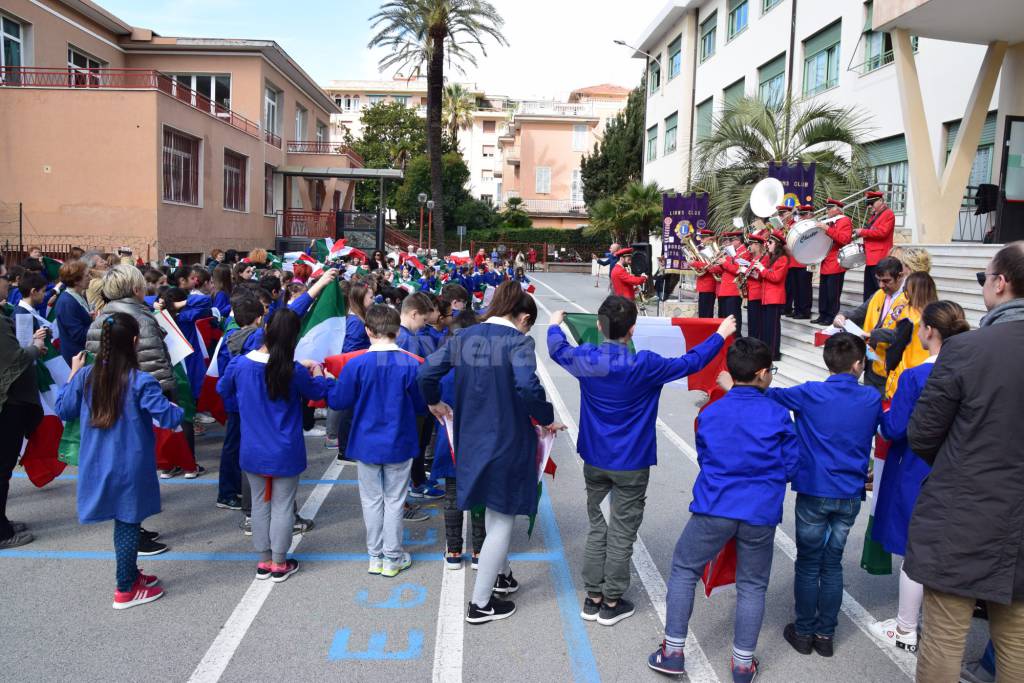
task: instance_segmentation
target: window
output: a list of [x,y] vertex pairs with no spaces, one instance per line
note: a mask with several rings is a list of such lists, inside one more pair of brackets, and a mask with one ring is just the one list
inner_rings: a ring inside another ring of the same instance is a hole
[[481,170],[481,181],[493,181],[493,169],[486,168]]
[[[869,0],[865,5],[865,25],[862,40],[864,47],[864,61],[861,67],[861,73],[865,74],[878,69],[893,62],[894,58],[892,39],[889,33],[873,31],[873,2]],[[911,36],[912,49],[916,52],[918,40],[917,36]]]
[[711,14],[700,26],[700,61],[702,62],[714,55],[716,47],[716,37],[717,11]]
[[200,141],[176,130],[164,127],[162,156],[163,198],[166,201],[199,206],[199,183]]
[[573,169],[570,191],[570,201],[573,203],[584,203],[582,173],[581,169]]
[[[369,95],[368,98],[369,104],[372,106],[385,101],[385,95]],[[356,97],[356,103],[358,107],[358,97]]]
[[308,111],[300,105],[296,105],[295,122],[295,140],[301,141],[305,139],[305,133]]
[[749,19],[748,11],[749,9],[749,4],[748,0],[729,0],[728,29],[728,38],[731,39],[747,28]]
[[549,194],[551,191],[551,171],[550,167],[537,166],[535,170],[535,192],[538,194]]
[[247,159],[243,156],[225,149],[224,158],[224,209],[239,211],[246,211],[246,175]]
[[495,155],[495,147],[492,145],[482,145],[482,156],[485,158],[493,158]]
[[267,85],[265,89],[264,118],[263,124],[265,130],[275,135],[279,135],[280,131],[280,107],[281,93],[277,90]]
[[485,203],[489,205],[493,205],[494,196],[489,194],[480,194],[480,200]]
[[727,107],[742,99],[745,94],[745,79],[742,78],[723,89],[723,104]]
[[[996,119],[996,112],[990,112],[985,120],[972,166],[968,186],[976,186],[991,182],[993,153],[995,141]],[[946,160],[951,153],[959,132],[961,120],[946,124]]]
[[264,215],[274,215],[275,211],[274,204],[274,167],[269,164],[265,164],[264,174]]
[[69,84],[75,86],[98,86],[100,82],[100,75],[94,71],[101,68],[106,64],[69,45],[68,50],[68,60]]
[[660,59],[655,59],[651,58],[649,62],[648,71],[648,89],[649,95],[653,95],[660,87],[661,73]]
[[[20,83],[21,79],[17,69],[23,65],[23,51],[24,27],[19,23],[5,16],[0,16],[0,65],[3,69],[0,73],[0,82]],[[7,69],[13,70],[8,73]]]
[[489,133],[496,133],[496,121],[491,120],[489,121],[483,121],[482,128],[482,132],[486,134]]
[[839,77],[841,22],[838,21],[804,41],[804,68],[803,95],[813,95],[837,86]]
[[785,93],[786,54],[784,53],[758,68],[759,85],[758,96],[763,103],[774,108],[781,106]]
[[782,0],[763,0],[763,6],[762,8],[763,12],[767,12],[782,2]]
[[573,129],[573,151],[586,151],[588,138],[589,127],[585,124],[574,124]]
[[[358,111],[360,108],[360,99],[359,95],[345,95],[342,99],[341,105],[344,111]],[[375,104],[374,99],[371,95],[370,100],[370,105]]]
[[339,96],[335,96],[337,97],[334,97],[334,102],[340,110],[343,106],[343,98]]
[[677,139],[678,117],[677,113],[674,113],[665,119],[665,132],[664,153],[667,155],[676,151],[677,145]]
[[314,211],[318,212],[322,211],[326,197],[326,189],[324,181],[318,180],[313,182],[313,186],[314,194],[313,199]]
[[[196,101],[198,97],[205,98],[209,101],[211,113],[217,114],[230,108],[230,75],[174,74],[172,78],[175,96],[190,101],[195,107],[205,106],[206,102]],[[193,90],[195,94],[188,92]]]
[[677,36],[668,47],[669,62],[668,71],[668,81],[681,74],[681,36]]
[[400,104],[404,106],[408,106],[411,98],[408,96],[393,96],[394,102]]
[[316,123],[316,128],[315,139],[318,144],[322,144],[328,142],[328,137],[327,126],[322,122],[318,120]]
[[696,140],[700,141],[710,136],[712,131],[713,117],[713,98],[709,98],[696,106],[696,123],[695,132]]
[[874,183],[882,183],[881,189],[889,194],[889,205],[896,215],[904,215],[906,210],[906,201],[908,178],[907,148],[904,136],[900,135],[868,143],[864,146],[867,164],[870,168]]
[[657,148],[658,128],[657,124],[647,129],[647,155],[646,157],[647,161],[654,161],[657,157]]

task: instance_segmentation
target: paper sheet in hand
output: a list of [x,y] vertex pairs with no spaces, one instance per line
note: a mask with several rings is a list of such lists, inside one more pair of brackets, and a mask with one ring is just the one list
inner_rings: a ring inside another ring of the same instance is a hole
[[16,337],[21,348],[31,346],[34,332],[33,327],[33,317],[28,315],[15,315],[14,317],[16,328]]
[[868,333],[859,326],[848,319],[844,321],[843,329],[848,332],[852,334],[856,335],[862,338],[866,338],[869,336]]
[[450,414],[443,417],[442,423],[446,431],[453,463],[455,463],[454,442],[454,431],[453,418]]
[[548,431],[539,425],[535,427],[538,439],[537,455],[538,469],[538,482],[540,482],[545,472],[554,445],[556,434]]
[[163,328],[165,332],[164,342],[169,354],[172,367],[189,355],[194,351],[192,347],[183,335],[180,329],[167,311],[160,311],[156,313],[156,319],[161,328]]

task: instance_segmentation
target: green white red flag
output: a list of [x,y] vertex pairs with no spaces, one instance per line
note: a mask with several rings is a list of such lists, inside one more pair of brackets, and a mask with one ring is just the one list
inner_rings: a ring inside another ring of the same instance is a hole
[[313,360],[321,364],[326,357],[342,353],[347,309],[345,297],[337,282],[331,282],[324,288],[302,320],[302,326],[299,339],[294,356],[296,360]]
[[45,486],[63,471],[66,464],[58,459],[58,449],[64,429],[61,421],[56,414],[56,401],[61,389],[67,382],[71,370],[52,344],[47,343],[45,354],[36,361],[36,373],[40,402],[43,409],[43,419],[26,440],[21,459],[21,463],[32,483],[38,487]]

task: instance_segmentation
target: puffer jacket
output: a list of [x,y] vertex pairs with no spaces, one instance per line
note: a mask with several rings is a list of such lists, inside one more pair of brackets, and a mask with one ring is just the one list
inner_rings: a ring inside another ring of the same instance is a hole
[[86,351],[98,355],[103,321],[107,315],[118,312],[130,314],[139,323],[140,333],[137,345],[137,352],[140,369],[158,381],[163,392],[173,396],[176,390],[176,385],[169,356],[163,340],[165,333],[158,324],[154,315],[146,304],[132,297],[112,301],[106,304],[88,330],[86,341]]

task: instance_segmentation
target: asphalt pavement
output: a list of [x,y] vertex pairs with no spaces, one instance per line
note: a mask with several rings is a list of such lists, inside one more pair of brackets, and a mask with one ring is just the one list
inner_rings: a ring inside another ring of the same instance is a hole
[[[75,467],[43,489],[36,489],[17,469],[8,506],[10,518],[28,523],[37,540],[24,548],[0,552],[0,608],[5,645],[0,654],[4,680],[207,681],[297,680],[574,681],[665,680],[646,667],[646,656],[660,644],[664,620],[664,592],[674,546],[689,515],[690,492],[697,470],[693,448],[694,397],[672,387],[663,391],[658,429],[659,466],[653,471],[627,598],[636,602],[637,614],[610,628],[579,619],[583,593],[580,573],[587,522],[581,464],[573,446],[580,402],[577,382],[548,359],[544,339],[550,310],[594,311],[607,293],[607,280],[572,274],[536,274],[541,318],[532,334],[537,340],[539,373],[559,416],[571,428],[558,437],[553,457],[559,467],[554,479],[546,478],[535,530],[529,537],[526,519],[516,520],[511,562],[521,588],[514,596],[518,610],[512,618],[476,627],[463,622],[474,575],[468,568],[453,572],[443,567],[444,530],[440,504],[431,506],[429,521],[406,524],[406,543],[415,561],[410,569],[391,579],[366,574],[365,540],[353,464],[339,464],[319,439],[308,439],[309,465],[298,496],[304,517],[312,516],[317,526],[292,545],[302,569],[283,584],[253,581],[255,553],[238,526],[241,514],[214,508],[222,429],[217,427],[198,439],[199,460],[209,471],[196,480],[172,479],[161,484],[163,511],[144,525],[160,531],[171,552],[139,561],[144,571],[158,574],[168,594],[158,602],[123,611],[111,610],[114,571],[111,524],[78,525],[75,513]],[[782,638],[782,629],[792,618],[793,497],[790,493],[778,532],[766,613],[757,652],[762,665],[761,681],[835,681],[898,682],[912,679],[915,657],[877,642],[864,631],[870,621],[896,616],[897,576],[870,576],[858,566],[869,506],[866,502],[851,534],[844,562],[846,592],[832,659],[797,654]],[[695,602],[687,654],[690,681],[728,681],[735,591],[727,589]],[[987,635],[984,622],[974,622],[967,657],[979,657]]]

